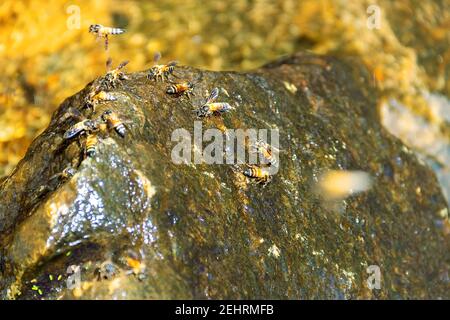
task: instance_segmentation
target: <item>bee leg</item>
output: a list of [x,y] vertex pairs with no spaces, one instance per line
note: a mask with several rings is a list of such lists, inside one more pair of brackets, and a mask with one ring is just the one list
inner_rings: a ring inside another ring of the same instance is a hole
[[95,104],[93,103],[88,103],[87,105],[86,103],[84,107],[90,109],[92,114],[95,113]]
[[109,41],[107,33],[104,37],[105,37],[105,51],[108,51],[108,47]]
[[75,157],[71,160],[71,164],[72,168],[79,168],[80,163],[81,165],[80,157]]
[[265,187],[266,187],[269,182],[270,182],[272,178],[269,174],[268,176],[266,176],[261,180],[263,180],[262,182],[262,186]]

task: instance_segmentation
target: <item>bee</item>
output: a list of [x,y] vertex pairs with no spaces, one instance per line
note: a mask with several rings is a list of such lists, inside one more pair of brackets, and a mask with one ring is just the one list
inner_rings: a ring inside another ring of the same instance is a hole
[[244,175],[255,180],[255,182],[264,186],[271,181],[272,177],[269,172],[269,169],[266,167],[250,166],[249,164],[248,168],[243,171]]
[[125,61],[121,62],[117,68],[110,70],[112,64],[112,60],[110,57],[107,62],[107,67],[109,71],[107,72],[105,76],[102,80],[101,82],[101,86],[106,88],[107,89],[115,88],[121,81],[130,79],[129,78],[129,77],[125,75],[125,73],[121,71],[129,62],[130,61]]
[[[154,79],[156,82],[159,79],[164,82],[165,79],[168,79],[169,75],[173,73],[175,66],[179,63],[176,61],[172,61],[167,64],[163,65],[154,65],[150,70],[148,75],[147,76],[148,79]],[[155,54],[154,61],[156,63],[160,60],[161,56],[159,52]]]
[[221,102],[214,102],[217,98],[219,93],[219,89],[218,88],[214,88],[205,103],[201,106],[198,109],[194,110],[199,118],[208,117],[214,114],[219,115],[234,109],[229,103]]
[[116,101],[117,99],[114,95],[113,93],[104,91],[97,87],[97,88],[90,92],[86,100],[86,106],[92,108],[92,111],[95,112],[95,107],[99,104],[103,102],[110,101]]
[[145,263],[142,260],[137,253],[131,250],[129,250],[125,260],[126,265],[131,269],[126,273],[129,274],[133,274],[139,278],[139,280],[143,278],[146,267]]
[[105,50],[108,50],[109,38],[108,40],[109,35],[116,35],[121,34],[125,32],[125,30],[120,28],[106,27],[103,26],[99,24],[94,24],[89,26],[89,32],[94,34],[99,38],[104,38],[105,40]]
[[98,139],[97,134],[93,133],[94,134],[88,134],[86,139],[85,150],[85,154],[89,157],[93,157],[96,153],[96,148],[98,141]]
[[190,99],[190,95],[195,95],[193,91],[194,88],[194,84],[190,82],[181,82],[183,83],[178,83],[170,85],[167,89],[166,93],[175,95],[180,96],[184,94],[185,95]]
[[97,125],[94,121],[87,119],[86,119],[77,123],[67,130],[64,134],[64,139],[70,139],[76,137],[76,136],[87,132],[91,132],[97,130]]
[[253,147],[253,151],[254,151],[262,155],[269,165],[274,166],[278,166],[278,161],[275,156],[274,157],[273,151],[278,152],[279,150],[271,146],[266,142],[262,140],[258,140],[254,143]]
[[125,125],[121,121],[116,113],[110,110],[106,110],[102,115],[103,122],[104,121],[105,121],[110,129],[114,129],[123,139],[125,137],[126,131]]

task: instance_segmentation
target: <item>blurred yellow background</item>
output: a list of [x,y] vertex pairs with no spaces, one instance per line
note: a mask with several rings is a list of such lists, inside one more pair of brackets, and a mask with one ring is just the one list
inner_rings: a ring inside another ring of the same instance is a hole
[[[182,64],[216,70],[246,70],[257,67],[277,57],[302,49],[345,56],[352,55],[361,57],[373,74],[373,79],[381,91],[381,102],[396,99],[431,126],[438,128],[436,139],[442,139],[447,154],[449,138],[448,122],[439,110],[431,107],[423,92],[436,92],[448,97],[450,92],[449,73],[450,51],[450,1],[330,0],[265,0],[201,1],[197,0],[129,1],[101,0],[89,1],[37,0],[30,1],[2,0],[0,7],[0,137],[0,177],[9,173],[23,156],[32,139],[46,127],[52,113],[63,100],[81,89],[90,81],[105,72],[106,53],[103,44],[87,31],[90,24],[97,23],[107,26],[121,27],[127,30],[126,34],[110,37],[110,51],[115,66],[122,60],[131,60],[126,70],[135,71],[150,68],[155,50],[162,52],[162,61],[177,60]],[[378,19],[379,28],[368,27],[377,12],[380,8]],[[440,162],[448,160],[445,155]]]

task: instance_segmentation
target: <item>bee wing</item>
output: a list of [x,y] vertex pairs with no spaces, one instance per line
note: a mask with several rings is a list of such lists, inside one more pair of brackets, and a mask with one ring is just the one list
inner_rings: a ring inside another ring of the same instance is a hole
[[271,146],[270,147],[271,151],[274,152],[278,152],[276,153],[283,152],[285,151],[282,149]]
[[104,39],[101,38],[103,38],[100,32],[97,32],[96,34],[95,32],[96,42],[100,42]]
[[219,94],[219,90],[216,86],[211,92],[210,95],[206,101],[206,103],[204,104],[210,103],[216,100]]
[[156,64],[161,58],[161,53],[159,52],[155,52],[153,59],[153,60]]
[[83,129],[83,127],[81,126],[76,126],[76,125],[72,127],[65,132],[63,137],[65,138],[63,139],[68,139],[72,138],[82,131]]
[[166,65],[171,66],[176,66],[178,63],[178,61],[171,61]]
[[226,111],[227,110],[235,110],[235,107],[228,103],[224,103]]
[[117,69],[119,70],[126,66],[129,62],[129,60],[126,60],[121,63],[120,64]]
[[108,71],[111,70],[112,63],[112,59],[110,56],[107,60],[106,65]]

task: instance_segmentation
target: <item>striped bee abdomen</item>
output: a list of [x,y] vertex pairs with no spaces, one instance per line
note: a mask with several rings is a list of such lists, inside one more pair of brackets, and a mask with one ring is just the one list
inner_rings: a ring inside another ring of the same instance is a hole
[[243,171],[243,174],[248,177],[254,179],[255,182],[264,186],[270,181],[271,181],[271,177],[268,171],[267,170],[260,167],[255,166],[251,166]]
[[87,156],[92,157],[96,154],[96,147],[98,139],[97,140],[97,135],[93,134],[89,135],[88,134],[86,141],[86,152]]
[[170,94],[174,94],[178,93],[178,89],[177,85],[172,85],[168,87],[166,93]]
[[121,34],[125,32],[125,30],[120,28],[104,28],[107,29],[105,33],[114,35],[119,34]]
[[243,171],[244,175],[245,175],[249,177],[256,178],[263,177],[263,174],[261,169],[256,167],[250,167]]
[[210,111],[213,112],[217,112],[222,113],[227,112],[232,109],[231,105],[227,103],[223,103],[219,102],[217,103],[213,103],[209,104]]
[[124,138],[126,133],[126,129],[124,125],[124,124],[121,123],[119,124],[114,128],[117,133],[123,138]]

